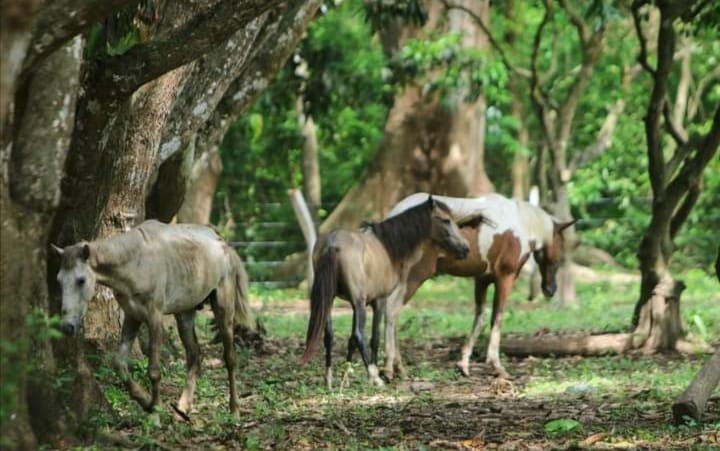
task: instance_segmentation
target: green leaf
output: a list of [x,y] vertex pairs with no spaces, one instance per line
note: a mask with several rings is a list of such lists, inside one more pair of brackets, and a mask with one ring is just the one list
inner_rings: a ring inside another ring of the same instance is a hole
[[545,432],[552,435],[555,434],[562,434],[572,432],[581,431],[583,428],[581,423],[575,420],[571,419],[557,419],[546,422],[544,426]]

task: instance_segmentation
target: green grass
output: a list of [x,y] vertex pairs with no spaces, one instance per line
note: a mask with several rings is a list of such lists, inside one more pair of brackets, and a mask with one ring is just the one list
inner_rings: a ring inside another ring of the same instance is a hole
[[[621,283],[603,281],[577,284],[578,306],[573,308],[560,309],[556,300],[539,300],[536,308],[528,308],[525,299],[528,289],[528,281],[522,276],[516,283],[508,302],[503,321],[503,333],[531,334],[539,330],[564,331],[591,331],[596,332],[629,331],[634,307],[639,294],[639,282]],[[440,336],[463,336],[468,333],[473,321],[474,307],[472,279],[440,276],[425,282],[408,305],[403,308],[400,317],[400,332],[402,336],[424,339]],[[682,296],[681,310],[688,332],[711,343],[720,339],[720,292],[717,281],[702,271],[690,270],[681,277],[688,286]],[[262,315],[269,335],[284,337],[303,337],[307,326],[307,310],[303,310],[284,315]],[[269,305],[297,304],[297,299],[306,299],[306,293],[298,290],[272,290],[254,289],[252,294],[262,300],[266,312]],[[346,337],[350,330],[351,320],[349,314],[337,316],[333,324],[338,337]],[[491,312],[493,287],[488,292],[485,317],[487,325]],[[346,300],[336,299],[335,308],[350,305]]]
[[[206,319],[200,316],[198,332],[206,357],[204,370],[198,381],[192,425],[173,418],[168,408],[150,416],[131,400],[114,372],[106,367],[110,356],[102,356],[96,374],[115,413],[92,415],[86,439],[93,442],[97,429],[125,434],[138,447],[146,449],[164,448],[303,449],[429,449],[460,446],[484,429],[490,440],[499,433],[511,449],[514,439],[545,449],[570,447],[594,433],[606,433],[603,443],[665,449],[677,448],[704,449],[700,437],[713,437],[720,429],[717,421],[687,426],[673,426],[669,420],[669,407],[704,362],[705,356],[610,356],[587,358],[504,360],[509,371],[516,376],[511,391],[494,391],[492,374],[473,356],[473,377],[464,379],[453,368],[454,353],[471,326],[473,309],[471,281],[441,276],[427,282],[401,314],[400,336],[410,380],[395,382],[380,389],[369,384],[361,362],[344,363],[344,353],[351,322],[347,301],[336,299],[334,385],[331,391],[324,386],[322,357],[317,357],[308,365],[298,366],[308,320],[306,291],[253,289],[251,295],[266,328],[270,343],[265,353],[238,351],[238,391],[242,394],[240,419],[228,416],[226,372],[220,360],[221,347],[207,345],[212,333]],[[529,309],[524,299],[528,283],[522,278],[511,296],[503,326],[503,333],[531,334],[541,329],[597,331],[628,330],[639,283],[578,283],[578,308],[561,310],[555,301],[541,301]],[[692,333],[712,343],[720,340],[720,302],[717,281],[698,271],[690,271],[682,276],[688,286],[682,297],[682,314]],[[182,355],[167,353],[163,367],[162,394],[164,403],[175,403],[184,383],[184,363]],[[133,363],[133,372],[147,387],[146,362]],[[717,403],[711,409],[710,420],[720,418]]]

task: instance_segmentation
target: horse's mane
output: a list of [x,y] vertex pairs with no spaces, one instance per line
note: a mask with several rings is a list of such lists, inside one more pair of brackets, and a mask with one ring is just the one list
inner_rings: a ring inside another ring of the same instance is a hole
[[132,257],[137,255],[141,246],[147,241],[149,241],[152,234],[152,230],[147,230],[144,223],[142,225],[125,232],[111,236],[107,238],[95,241],[91,243],[93,251],[93,257],[98,266],[111,266],[123,264],[129,261]]
[[[429,237],[431,232],[431,216],[432,202],[423,202],[418,205],[408,209],[397,215],[380,222],[363,222],[362,227],[371,230],[383,245],[393,261],[402,260],[413,252],[421,242]],[[436,200],[434,202],[441,208],[450,214],[449,208],[443,203]]]

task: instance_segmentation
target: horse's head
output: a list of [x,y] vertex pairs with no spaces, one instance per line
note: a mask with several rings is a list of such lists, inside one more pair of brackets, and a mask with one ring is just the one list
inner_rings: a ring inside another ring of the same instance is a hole
[[573,225],[577,220],[573,220],[568,222],[562,223],[553,222],[553,230],[551,242],[544,243],[542,248],[533,252],[534,259],[538,265],[542,280],[541,285],[543,293],[546,297],[551,297],[557,289],[556,274],[561,262],[566,246],[565,239],[562,232],[567,228]]
[[67,335],[77,334],[82,327],[88,303],[94,294],[96,283],[96,276],[89,264],[90,252],[90,245],[86,242],[81,242],[62,249],[52,244],[52,248],[61,258],[61,267],[56,277],[62,288],[61,330]]
[[464,259],[469,254],[469,243],[461,233],[459,228],[453,218],[449,208],[445,203],[435,200],[429,195],[428,202],[431,207],[431,240],[454,257],[460,259]]

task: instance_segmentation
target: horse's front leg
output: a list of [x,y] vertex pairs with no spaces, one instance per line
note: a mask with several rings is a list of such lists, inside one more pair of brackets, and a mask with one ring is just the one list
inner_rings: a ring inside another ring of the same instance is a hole
[[366,320],[366,304],[364,300],[360,300],[360,301],[352,303],[353,311],[353,317],[352,334],[355,342],[360,352],[363,362],[366,367],[371,382],[379,386],[385,385],[381,378],[380,380],[378,369],[376,365],[370,361],[367,348],[364,337],[364,328]]
[[139,403],[145,408],[150,405],[151,400],[149,395],[146,390],[133,379],[128,367],[128,359],[130,351],[138,333],[140,327],[142,323],[125,314],[122,327],[120,344],[114,362],[117,371],[131,397]]
[[184,389],[178,402],[177,408],[183,415],[189,416],[192,407],[197,378],[200,372],[202,357],[194,326],[195,310],[190,311],[175,315],[179,335],[186,352],[186,384]]
[[144,407],[146,411],[152,411],[159,401],[159,386],[161,377],[160,364],[160,355],[163,336],[162,315],[154,311],[148,319],[149,339],[149,344],[150,350],[148,372],[151,384],[151,399],[148,405]]
[[475,278],[475,287],[474,291],[475,303],[475,315],[472,329],[466,340],[461,352],[461,358],[456,364],[457,367],[464,376],[469,376],[469,361],[475,344],[483,328],[484,322],[484,309],[488,287],[490,282],[481,278]]
[[514,281],[514,275],[504,275],[498,277],[496,281],[495,294],[493,304],[492,321],[492,325],[489,342],[487,350],[486,363],[491,363],[497,375],[502,378],[510,378],[509,374],[504,368],[500,361],[499,354],[499,350],[501,334],[501,326],[504,309],[506,302]]
[[394,364],[396,360],[397,345],[396,340],[397,335],[396,330],[397,317],[403,304],[405,290],[402,288],[398,288],[385,300],[385,359],[384,374],[387,380],[392,380],[394,376]]

